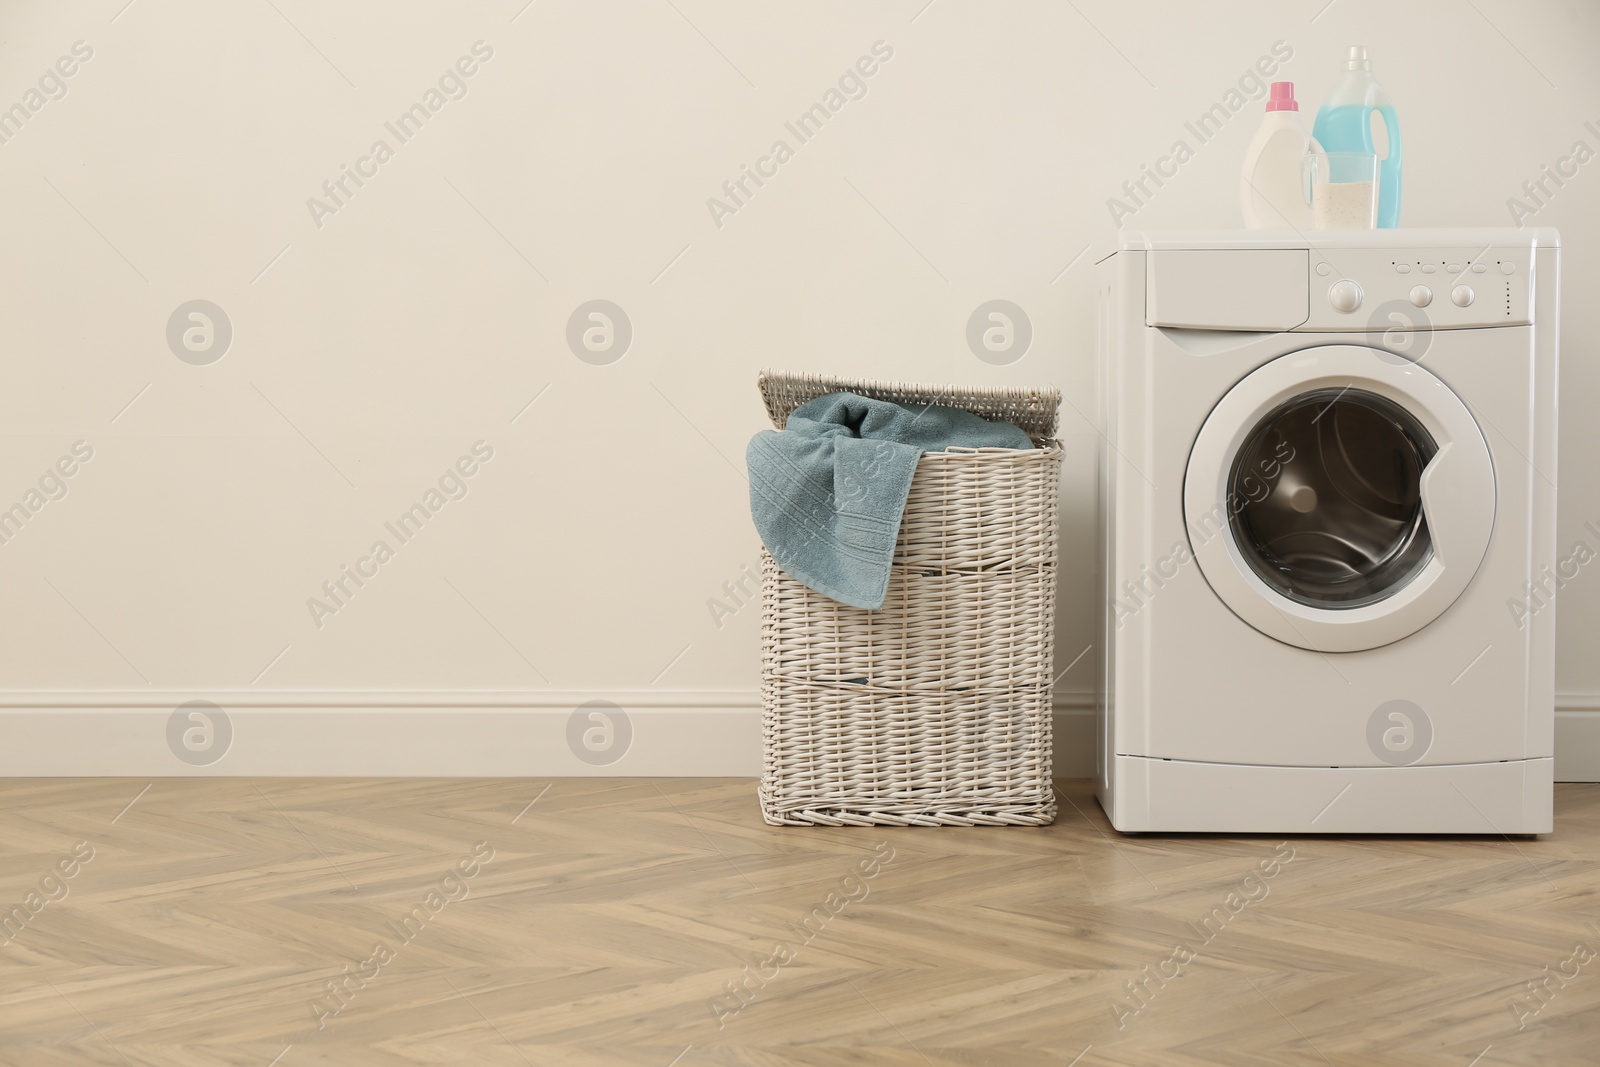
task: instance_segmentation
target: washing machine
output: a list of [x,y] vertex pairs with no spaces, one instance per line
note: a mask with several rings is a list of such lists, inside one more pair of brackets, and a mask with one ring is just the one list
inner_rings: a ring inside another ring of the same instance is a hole
[[1097,748],[1099,801],[1118,831],[1536,834],[1552,829],[1559,242],[1551,229],[1293,232],[1129,233],[1101,264],[1101,573],[1104,610]]

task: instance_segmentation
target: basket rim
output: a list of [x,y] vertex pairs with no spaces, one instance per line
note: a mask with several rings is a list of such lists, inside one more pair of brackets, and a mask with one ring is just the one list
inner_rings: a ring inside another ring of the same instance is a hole
[[1007,421],[1019,427],[1036,441],[1056,438],[1061,392],[1057,387],[993,387],[943,386],[764,369],[760,372],[757,383],[773,427],[784,430],[789,414],[811,399],[837,392],[849,392],[878,399],[917,405],[941,405],[962,409],[992,421]]

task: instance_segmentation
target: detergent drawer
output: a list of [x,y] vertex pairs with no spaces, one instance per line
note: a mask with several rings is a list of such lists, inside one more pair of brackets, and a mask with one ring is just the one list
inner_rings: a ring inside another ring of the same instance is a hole
[[1241,331],[1287,331],[1306,323],[1309,313],[1309,251],[1305,249],[1207,249],[1203,250],[1153,250],[1147,254],[1146,326]]

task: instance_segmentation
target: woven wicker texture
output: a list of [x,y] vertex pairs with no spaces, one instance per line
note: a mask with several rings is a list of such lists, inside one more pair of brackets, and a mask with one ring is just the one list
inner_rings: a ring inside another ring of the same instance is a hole
[[939,403],[1018,423],[1041,447],[1030,451],[991,449],[925,454],[918,463],[904,514],[886,601],[879,612],[847,607],[790,578],[763,552],[762,676],[764,763],[759,795],[765,821],[786,825],[1039,825],[1052,821],[1057,810],[1051,783],[1051,695],[1060,446],[1053,439],[1059,393],[1046,390],[974,391],[767,372],[759,380],[769,414],[780,429],[795,406],[837,390],[911,403]]
[[986,419],[1006,421],[1016,425],[1036,441],[1051,441],[1056,435],[1060,390],[1019,388],[971,389],[832,377],[812,374],[790,374],[764,370],[757,380],[770,420],[776,428],[783,429],[790,413],[806,402],[829,393],[845,392],[912,405],[941,405],[967,410]]

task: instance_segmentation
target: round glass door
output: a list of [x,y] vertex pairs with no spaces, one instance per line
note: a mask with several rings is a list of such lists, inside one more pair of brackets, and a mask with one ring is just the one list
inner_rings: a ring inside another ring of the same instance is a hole
[[1439,449],[1432,436],[1403,406],[1373,392],[1347,387],[1319,389],[1294,397],[1266,414],[1249,433],[1232,466],[1230,486],[1235,505],[1229,509],[1231,532],[1245,561],[1264,582],[1292,601],[1317,608],[1348,609],[1374,604],[1397,592],[1425,568],[1434,551],[1422,502],[1421,476]]
[[1488,445],[1463,400],[1426,368],[1362,345],[1323,345],[1284,354],[1256,367],[1228,389],[1204,417],[1190,453],[1183,484],[1183,514],[1194,558],[1215,595],[1238,619],[1277,641],[1320,652],[1352,652],[1380,647],[1415,634],[1449,608],[1471,583],[1488,550],[1495,521],[1496,483]]

